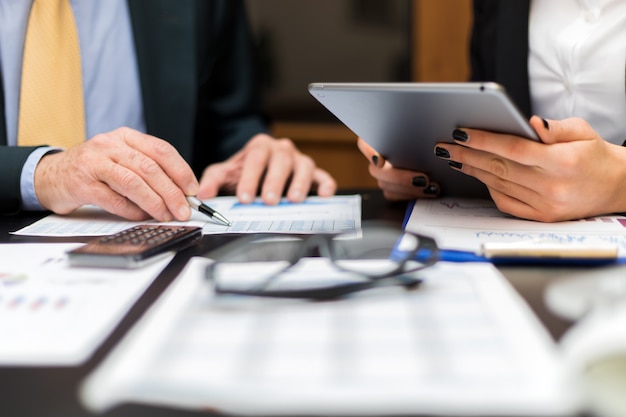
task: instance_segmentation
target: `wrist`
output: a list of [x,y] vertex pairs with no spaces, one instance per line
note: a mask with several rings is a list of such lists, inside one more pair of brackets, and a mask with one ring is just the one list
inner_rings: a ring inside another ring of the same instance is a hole
[[60,165],[57,161],[61,158],[62,152],[55,149],[42,156],[37,165],[34,172],[34,191],[37,199],[42,208],[58,213],[68,213],[73,210],[68,199],[61,195],[62,185],[63,180],[61,176],[58,172]]
[[614,173],[610,178],[611,183],[614,184],[613,192],[605,196],[607,205],[611,209],[607,212],[614,213],[621,213],[626,212],[626,146],[622,146],[616,145],[611,147],[616,163],[614,164],[616,168]]

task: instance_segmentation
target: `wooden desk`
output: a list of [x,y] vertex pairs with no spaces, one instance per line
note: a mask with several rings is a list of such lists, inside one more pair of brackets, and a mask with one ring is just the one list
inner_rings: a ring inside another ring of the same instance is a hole
[[[179,253],[154,282],[88,362],[79,367],[0,367],[0,417],[78,417],[91,415],[78,404],[76,393],[80,381],[98,364],[168,286],[183,267],[190,256],[201,254],[230,240],[232,236],[205,236],[198,245]],[[550,281],[567,276],[568,268],[503,268],[502,270],[513,285],[524,297],[545,324],[552,335],[556,338],[560,337],[570,324],[554,316],[545,307],[543,301],[543,290]],[[400,225],[405,215],[406,203],[390,203],[384,200],[380,191],[370,191],[361,192],[363,199],[363,219],[384,219]],[[176,417],[208,415],[204,413],[174,410],[141,405],[124,405],[105,414],[106,417]],[[18,216],[0,218],[0,243],[20,243],[42,241],[38,238],[13,236],[8,233],[16,230],[38,219],[40,215],[24,214]],[[0,344],[3,338],[7,335],[0,335]]]

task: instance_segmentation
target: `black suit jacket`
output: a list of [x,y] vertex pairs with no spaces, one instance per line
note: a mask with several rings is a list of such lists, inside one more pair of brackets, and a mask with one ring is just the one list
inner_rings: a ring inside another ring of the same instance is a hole
[[530,0],[474,0],[473,9],[474,22],[470,48],[472,80],[477,81],[494,81],[503,85],[523,113],[528,116],[532,115],[528,74],[528,52],[529,48],[528,35]]
[[[128,0],[140,78],[145,119],[148,133],[167,140],[175,146],[198,175],[206,165],[226,158],[238,150],[254,134],[267,131],[261,118],[249,33],[241,0]],[[33,148],[7,146],[4,99],[0,103],[0,213],[13,213],[20,210],[21,200],[19,183],[22,166]],[[0,98],[4,97],[0,81]]]

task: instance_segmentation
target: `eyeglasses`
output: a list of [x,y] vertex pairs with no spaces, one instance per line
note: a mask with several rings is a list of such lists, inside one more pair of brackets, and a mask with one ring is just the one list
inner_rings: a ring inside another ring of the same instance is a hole
[[437,263],[439,251],[434,240],[429,237],[405,231],[385,225],[365,225],[358,233],[307,235],[248,235],[241,238],[208,255],[216,261],[206,268],[206,277],[213,287],[216,294],[223,294],[320,300],[338,298],[359,291],[381,286],[400,285],[409,288],[417,286],[422,281],[413,273]]

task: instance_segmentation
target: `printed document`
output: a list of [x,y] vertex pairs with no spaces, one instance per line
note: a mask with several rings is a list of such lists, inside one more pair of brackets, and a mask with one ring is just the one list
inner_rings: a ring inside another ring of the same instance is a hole
[[[554,343],[526,304],[490,263],[455,264],[442,262],[418,273],[424,282],[415,290],[393,287],[363,292],[343,300],[323,302],[281,301],[230,296],[214,296],[203,275],[208,259],[193,258],[178,278],[81,387],[81,400],[91,411],[101,412],[124,402],[153,404],[193,410],[206,409],[245,415],[391,415],[424,414],[464,415],[568,415],[575,406],[577,392],[562,379]],[[316,271],[326,277],[328,263],[307,264],[307,274]]]
[[438,246],[445,249],[454,249],[473,252],[478,252],[483,243],[502,242],[549,242],[567,244],[585,245],[591,247],[598,247],[613,245],[618,247],[618,256],[626,256],[626,217],[622,215],[608,215],[579,220],[553,223],[544,223],[515,218],[499,211],[491,200],[481,199],[442,198],[440,199],[419,199],[414,204],[405,226],[407,230],[428,235],[436,239]]
[[69,267],[65,253],[81,244],[44,243],[40,244],[0,244],[0,335],[0,365],[19,366],[37,365],[42,366],[77,365],[88,359],[172,258],[174,254],[139,269],[121,271],[113,269],[75,268]]
[[[326,198],[311,196],[301,203],[291,203],[284,199],[276,206],[264,205],[259,199],[250,204],[242,204],[234,197],[220,197],[204,200],[205,203],[222,214],[232,222],[231,226],[222,225],[193,210],[191,219],[187,222],[171,222],[163,224],[198,226],[203,228],[203,234],[236,233],[297,233],[302,234],[346,232],[358,230],[361,225],[361,195],[350,195],[348,196],[335,196]],[[131,222],[106,212],[96,206],[86,206],[69,215],[50,215],[13,233],[20,235],[29,235],[58,237],[110,235],[138,224],[145,224],[150,222]]]

